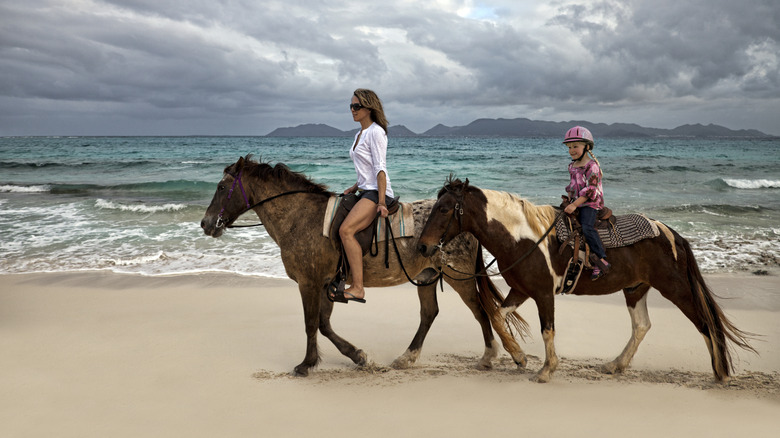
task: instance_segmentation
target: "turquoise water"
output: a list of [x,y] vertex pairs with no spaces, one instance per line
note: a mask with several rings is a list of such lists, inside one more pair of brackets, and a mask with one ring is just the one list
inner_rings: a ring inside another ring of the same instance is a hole
[[[190,137],[32,138],[0,138],[0,265],[0,273],[99,270],[157,275],[200,272],[232,272],[248,275],[284,277],[278,249],[262,228],[233,229],[217,240],[204,235],[198,225],[225,167],[249,152],[264,160],[284,163],[339,192],[354,183],[354,169],[348,157],[350,138]],[[667,223],[690,240],[704,271],[752,271],[780,266],[780,159],[777,140],[618,139],[598,141],[595,152],[603,167],[606,202],[617,214],[639,212]],[[558,204],[568,180],[568,154],[557,138],[391,138],[388,150],[388,167],[394,190],[405,201],[434,197],[450,173],[485,188],[514,192],[538,204]]]

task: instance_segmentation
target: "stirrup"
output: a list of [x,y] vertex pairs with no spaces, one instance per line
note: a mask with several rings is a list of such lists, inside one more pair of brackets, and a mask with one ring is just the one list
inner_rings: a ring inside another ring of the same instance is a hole
[[596,255],[591,261],[596,265],[593,269],[591,276],[591,280],[595,281],[596,280],[609,273],[611,269],[611,265],[607,260],[606,264],[600,260]]
[[327,285],[326,290],[326,296],[330,301],[335,302],[337,297],[342,296],[346,287],[344,276],[339,274]]
[[607,260],[606,264],[602,262],[600,257],[599,257],[594,253],[589,254],[589,260],[593,269],[599,268],[604,274],[608,273],[611,269],[611,265]]

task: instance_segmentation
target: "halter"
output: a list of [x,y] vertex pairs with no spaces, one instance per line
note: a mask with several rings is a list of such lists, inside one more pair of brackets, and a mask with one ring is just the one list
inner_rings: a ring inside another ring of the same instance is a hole
[[[219,213],[217,218],[216,227],[220,228],[227,222],[223,220],[223,213],[225,210],[225,205],[229,202],[231,198],[237,182],[238,184],[245,202],[247,208],[241,214],[251,209],[250,204],[245,192],[241,179],[242,168],[239,172],[237,176],[227,173],[234,177],[233,183],[230,189],[225,203]],[[237,217],[241,215],[239,214]]]
[[452,224],[453,218],[457,216],[458,226],[458,234],[462,233],[462,219],[464,212],[462,205],[463,201],[463,195],[461,192],[460,196],[454,194],[452,190],[445,186],[445,190],[449,193],[454,195],[457,201],[453,209],[453,214],[450,218],[439,240],[438,246],[441,252],[445,243],[444,239],[448,232]]

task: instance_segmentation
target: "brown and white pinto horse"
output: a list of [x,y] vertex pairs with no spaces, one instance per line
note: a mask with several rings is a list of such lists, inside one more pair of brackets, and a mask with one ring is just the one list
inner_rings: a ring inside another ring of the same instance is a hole
[[[536,376],[539,382],[549,381],[559,362],[554,345],[554,294],[574,250],[567,248],[559,255],[560,244],[553,232],[534,247],[555,220],[558,210],[552,206],[537,206],[510,193],[481,189],[451,178],[441,191],[420,237],[418,247],[423,255],[430,256],[441,246],[463,232],[471,232],[488,251],[496,257],[498,266],[511,289],[499,312],[512,312],[530,297],[537,305],[545,348],[545,363]],[[728,342],[755,353],[748,341],[751,334],[739,330],[727,319],[701,275],[689,243],[672,229],[656,221],[661,232],[658,237],[643,240],[628,247],[607,249],[607,255],[613,267],[609,274],[595,281],[582,278],[572,293],[576,295],[600,295],[623,291],[632,322],[632,335],[622,353],[602,368],[605,373],[617,373],[626,369],[650,326],[646,301],[649,288],[654,288],[679,308],[703,336],[710,353],[714,375],[720,381],[726,380],[733,371]],[[526,259],[516,263],[526,253]]]

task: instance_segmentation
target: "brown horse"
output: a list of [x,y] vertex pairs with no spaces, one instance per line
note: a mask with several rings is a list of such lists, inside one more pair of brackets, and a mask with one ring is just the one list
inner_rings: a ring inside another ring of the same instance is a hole
[[[200,225],[207,235],[218,237],[243,213],[253,210],[263,223],[269,235],[281,249],[281,258],[288,277],[297,282],[303,304],[307,341],[305,359],[293,369],[296,375],[305,376],[320,361],[317,346],[317,330],[333,342],[340,352],[359,365],[367,364],[366,354],[336,334],[329,323],[334,304],[327,299],[325,289],[336,273],[339,253],[327,237],[322,236],[323,221],[328,200],[334,194],[302,174],[292,171],[283,164],[272,165],[255,161],[248,156],[227,167]],[[415,247],[416,238],[403,238],[396,241],[401,260],[408,275],[425,284],[417,287],[421,307],[419,327],[407,351],[393,362],[394,368],[410,367],[419,356],[425,337],[438,312],[435,280],[439,269],[453,277],[459,276],[444,264],[440,257],[422,257]],[[456,280],[445,276],[445,281],[456,290],[480,324],[486,349],[477,367],[489,370],[498,350],[485,306],[495,310],[504,298],[490,281]],[[405,283],[407,279],[397,257],[389,254],[389,269],[384,266],[384,257],[364,257],[365,286],[370,287],[384,287]],[[483,266],[480,247],[473,236],[465,236],[447,247],[447,262],[458,270],[473,272]],[[524,360],[522,352],[507,325],[503,323],[495,328],[505,348],[519,360]],[[412,203],[417,237],[435,200],[425,200]],[[525,323],[519,319],[516,324]]]
[[[423,255],[430,256],[443,244],[465,232],[470,232],[496,257],[500,271],[511,289],[499,312],[512,312],[530,297],[537,305],[545,348],[545,363],[535,378],[540,382],[548,382],[558,363],[554,343],[554,294],[573,252],[569,247],[559,254],[560,244],[554,234],[543,237],[558,216],[556,208],[549,206],[535,206],[529,201],[508,193],[481,189],[451,178],[441,190],[420,238],[418,248]],[[621,354],[602,368],[607,373],[621,372],[627,367],[650,326],[646,301],[648,290],[653,287],[679,308],[703,336],[710,353],[714,375],[718,380],[725,381],[733,370],[728,341],[744,349],[755,352],[748,342],[749,334],[738,329],[727,319],[701,275],[689,243],[673,230],[660,222],[654,221],[661,231],[658,237],[642,240],[628,247],[608,249],[607,254],[613,267],[609,274],[595,281],[582,278],[572,293],[576,295],[604,295],[623,290],[632,323],[632,336]]]

